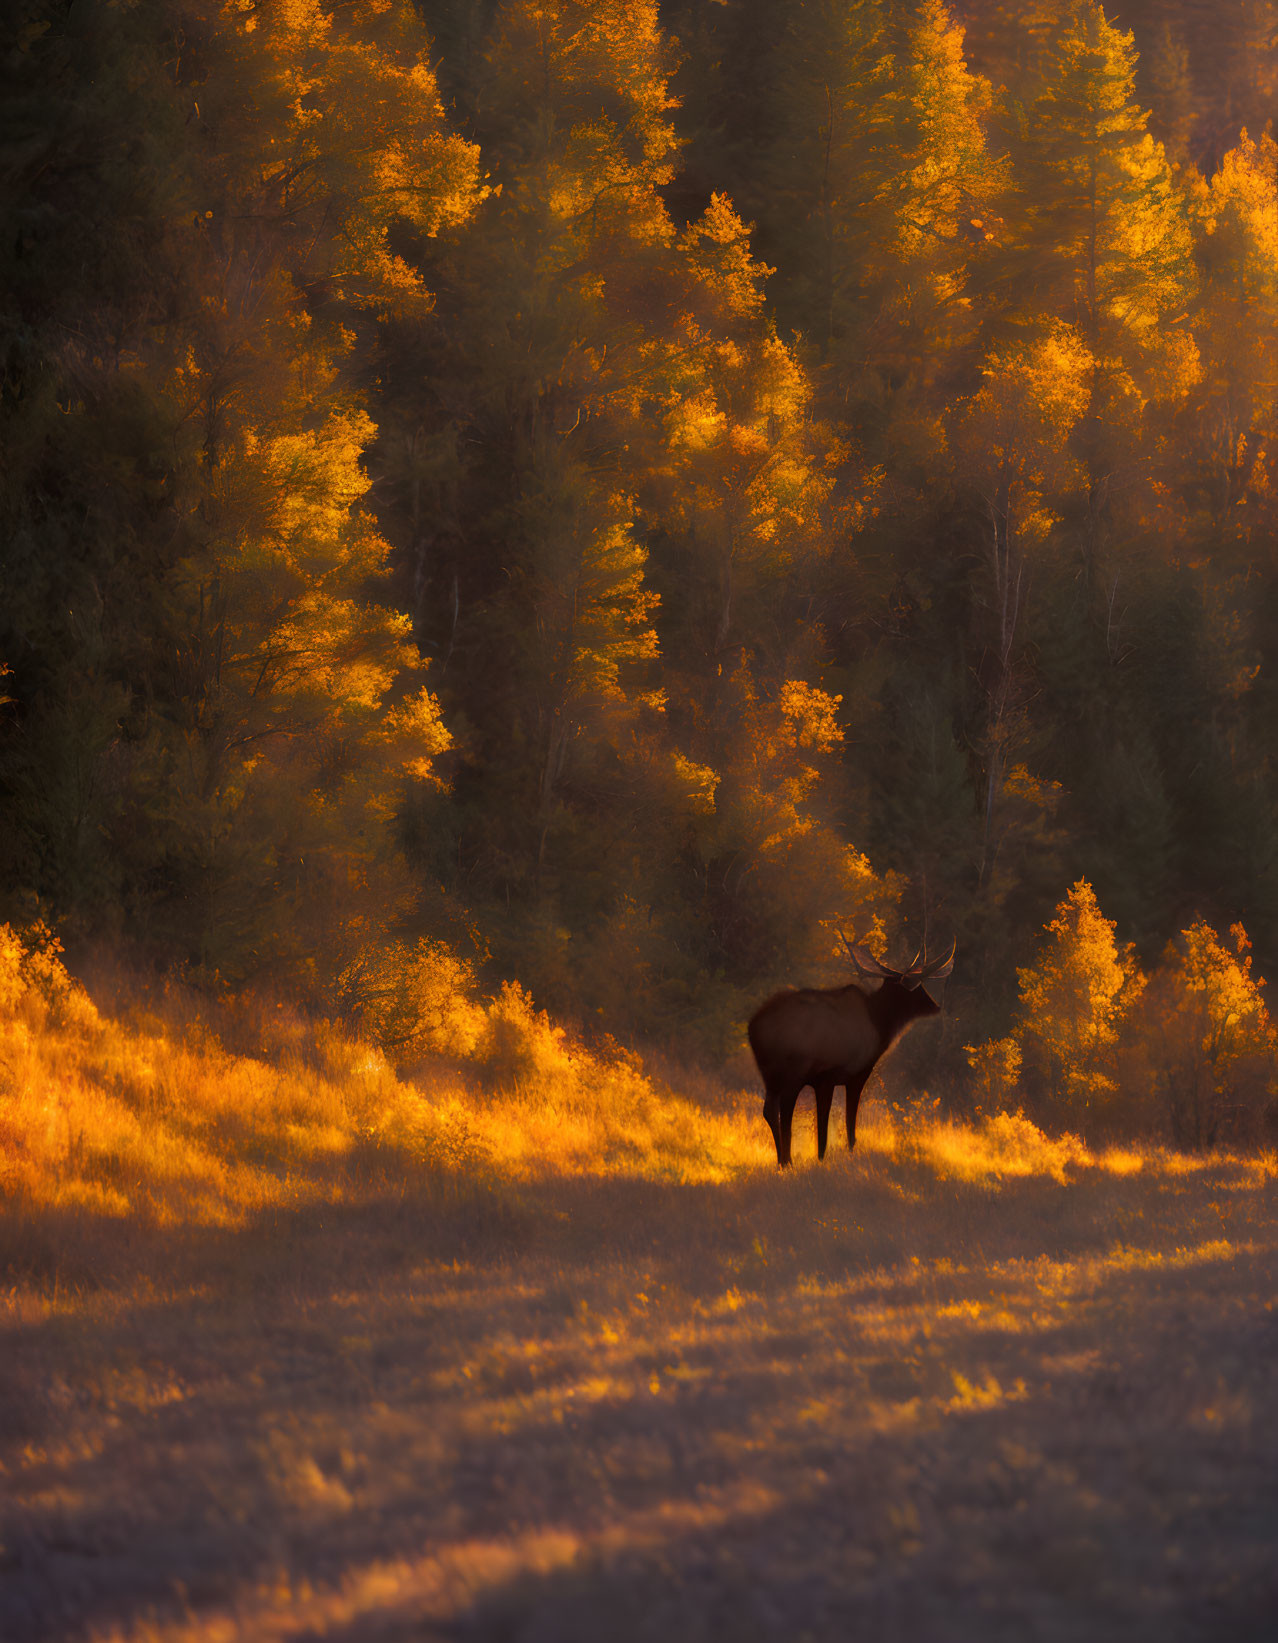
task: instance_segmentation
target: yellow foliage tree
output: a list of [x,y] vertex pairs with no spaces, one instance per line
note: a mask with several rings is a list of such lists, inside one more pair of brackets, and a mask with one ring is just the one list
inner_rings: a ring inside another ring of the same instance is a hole
[[1018,971],[1020,1002],[1014,1034],[1027,1073],[1038,1086],[1044,1111],[1058,1112],[1068,1124],[1089,1130],[1106,1121],[1117,1095],[1116,1052],[1123,1023],[1145,985],[1130,947],[1124,950],[1116,945],[1113,922],[1103,917],[1089,882],[1079,879],[1058,906],[1035,963]]
[[246,9],[227,0],[194,0],[186,7],[176,75],[194,136],[192,190],[200,206],[185,263],[186,292],[124,369],[162,395],[173,430],[175,542],[169,588],[175,643],[153,735],[140,758],[145,799],[129,830],[169,864],[166,921],[194,964],[234,980],[282,966],[315,980],[373,936],[398,888],[390,819],[403,784],[427,777],[448,740],[433,696],[420,688],[408,620],[369,596],[386,570],[389,548],[360,506],[369,487],[362,457],[377,430],[342,377],[358,311],[427,313],[432,301],[419,276],[390,246],[397,223],[427,236],[466,218],[482,196],[476,149],[447,130],[419,24],[407,5],[370,0],[336,8],[315,0]]
[[842,838],[823,813],[820,790],[841,752],[843,732],[836,719],[840,698],[804,680],[786,680],[774,698],[760,689],[744,662],[723,683],[717,711],[731,714],[738,733],[723,749],[713,811],[699,821],[695,845],[705,865],[705,917],[715,930],[721,950],[731,954],[743,973],[781,981],[831,971],[830,980],[847,972],[839,931],[880,951],[887,944],[904,882],[895,874],[877,875],[866,857]]
[[750,258],[747,231],[726,199],[716,194],[705,213],[680,238],[692,313],[670,347],[671,381],[662,406],[665,435],[655,484],[647,488],[651,514],[677,532],[682,559],[701,587],[690,590],[700,649],[706,657],[720,657],[742,627],[749,627],[799,561],[818,550],[825,508],[833,489],[836,446],[811,417],[811,387],[794,354],[759,317],[767,268]]
[[1225,154],[1215,175],[1199,194],[1199,260],[1203,294],[1195,322],[1203,359],[1203,378],[1195,407],[1199,423],[1203,490],[1216,526],[1229,525],[1241,534],[1273,519],[1273,501],[1267,451],[1278,428],[1278,390],[1270,364],[1278,341],[1278,146],[1267,132],[1257,142],[1244,131],[1237,146]]
[[1197,281],[1185,197],[1162,147],[1147,130],[1147,115],[1135,101],[1136,50],[1132,36],[1111,25],[1097,0],[1069,0],[1044,49],[1012,156],[1015,183],[1006,208],[1009,230],[991,263],[1006,284],[1008,317],[1035,324],[1044,313],[1074,324],[1091,357],[1088,404],[1074,443],[1087,468],[1087,508],[1083,561],[1090,574],[1096,563],[1115,472],[1142,459],[1140,443],[1148,403],[1180,403],[1198,378],[1198,351],[1187,320]]
[[1213,928],[1201,919],[1185,930],[1168,949],[1163,964],[1152,978],[1132,1037],[1137,1072],[1147,1078],[1175,1143],[1199,1151],[1228,1138],[1252,1142],[1258,1138],[1262,1113],[1273,1094],[1278,1073],[1278,1038],[1262,995],[1265,982],[1252,974],[1250,943],[1241,924],[1231,926],[1229,944],[1221,940]]

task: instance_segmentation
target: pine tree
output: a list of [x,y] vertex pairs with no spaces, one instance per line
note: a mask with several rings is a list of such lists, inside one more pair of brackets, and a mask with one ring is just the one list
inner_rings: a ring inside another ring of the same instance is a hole
[[1016,666],[1017,651],[1024,641],[1024,614],[1034,573],[1031,557],[1044,546],[1059,518],[1063,498],[1078,484],[1079,467],[1068,451],[1070,435],[1088,407],[1094,361],[1075,330],[1058,322],[1036,335],[992,349],[984,364],[982,387],[955,408],[951,438],[959,481],[977,491],[983,515],[984,563],[988,622],[979,673],[987,703],[983,736],[984,820],[978,880],[984,885],[993,869],[999,846],[998,806],[1023,728],[1019,723],[1024,683]]
[[1267,362],[1278,339],[1278,147],[1268,135],[1255,142],[1244,132],[1238,146],[1226,154],[1201,199],[1199,253],[1202,289],[1194,324],[1203,360],[1202,380],[1192,402],[1196,423],[1192,445],[1200,461],[1197,496],[1210,515],[1214,539],[1245,533],[1269,518],[1269,482],[1265,452],[1278,425],[1278,394]]
[[1147,116],[1134,102],[1135,52],[1133,39],[1112,26],[1095,0],[1073,0],[1045,51],[1014,150],[1015,194],[1009,205],[1010,229],[1002,262],[1008,320],[1038,322],[1043,314],[1073,324],[1093,359],[1090,403],[1076,442],[1087,469],[1087,506],[1083,545],[1086,566],[1094,572],[1113,477],[1136,461],[1142,414],[1148,400],[1176,401],[1192,386],[1199,365],[1186,311],[1195,283],[1186,210],[1164,152],[1147,131]]
[[967,268],[987,229],[988,207],[1001,188],[1001,169],[986,150],[984,131],[990,88],[966,70],[962,32],[939,0],[893,9],[876,0],[816,0],[787,8],[761,111],[740,107],[735,116],[743,127],[740,202],[758,225],[758,249],[777,270],[774,287],[781,333],[799,332],[823,367],[823,392],[844,417],[878,437],[906,422],[912,399],[941,374],[950,349],[964,339],[970,318],[962,297]]

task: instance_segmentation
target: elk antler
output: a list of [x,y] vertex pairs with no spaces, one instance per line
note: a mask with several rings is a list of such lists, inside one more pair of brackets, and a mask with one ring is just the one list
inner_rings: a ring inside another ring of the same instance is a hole
[[929,961],[925,960],[917,975],[919,980],[933,979],[940,980],[947,978],[951,973],[956,952],[957,943],[955,938],[948,950],[939,958]]
[[853,965],[862,976],[873,978],[897,977],[898,973],[885,967],[862,947],[850,943],[845,935],[840,930],[840,937]]

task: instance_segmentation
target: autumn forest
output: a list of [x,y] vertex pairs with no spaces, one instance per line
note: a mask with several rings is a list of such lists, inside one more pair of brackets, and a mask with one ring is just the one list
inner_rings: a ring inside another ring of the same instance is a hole
[[[576,1028],[718,1064],[736,1049],[751,1004],[783,982],[840,973],[839,931],[893,952],[957,937],[960,955],[934,1076],[963,1084],[966,1044],[1000,1044],[1026,1013],[1017,979],[1071,885],[1093,910],[1063,966],[1110,966],[1105,1010],[1150,971],[1165,989],[1229,987],[1254,1001],[1250,1056],[1268,1032],[1242,952],[1278,959],[1274,501],[1268,447],[1278,424],[1278,151],[1267,131],[1278,68],[1274,7],[1134,6],[1112,19],[1097,5],[647,3],[166,3],[28,7],[5,56],[4,423],[0,892],[8,915],[223,989],[268,983],[322,1013],[403,1026],[407,972],[441,958],[490,983],[510,977]],[[1069,1050],[1038,1046],[1058,1073]]]
[[[1278,1500],[1278,1024],[1278,591],[1278,0],[9,0],[0,35],[0,1633],[15,1643],[797,1643],[1144,1643],[1273,1637]],[[777,990],[874,975],[841,1009],[926,1016],[872,1072],[856,1132],[801,1097],[785,1170],[745,1025]],[[929,987],[892,979],[919,952]]]

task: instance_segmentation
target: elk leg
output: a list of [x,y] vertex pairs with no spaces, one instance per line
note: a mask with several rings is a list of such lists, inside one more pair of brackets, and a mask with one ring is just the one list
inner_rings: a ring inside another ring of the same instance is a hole
[[827,1147],[829,1118],[835,1089],[834,1080],[822,1080],[813,1085],[816,1103],[817,1158],[823,1160]]
[[857,1113],[862,1092],[872,1070],[870,1068],[854,1077],[849,1077],[845,1085],[846,1105],[846,1126],[849,1152],[855,1148],[855,1132]]
[[791,1133],[794,1108],[802,1087],[782,1082],[767,1085],[764,1106],[764,1116],[773,1134],[777,1150],[778,1167],[784,1169],[791,1165]]
[[773,1135],[776,1147],[779,1167],[782,1160],[782,1144],[779,1120],[780,1112],[780,1100],[777,1090],[772,1086],[768,1086],[765,1095],[763,1114]]
[[778,1161],[781,1168],[789,1168],[791,1164],[792,1123],[795,1107],[803,1085],[786,1090],[781,1097],[780,1102],[779,1120],[780,1136],[778,1146]]

